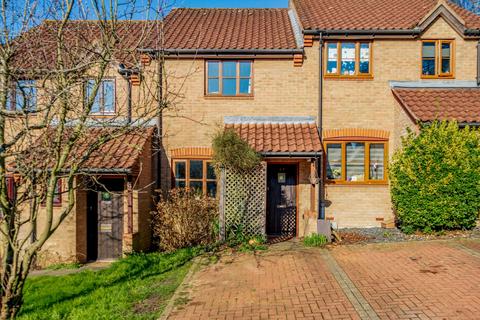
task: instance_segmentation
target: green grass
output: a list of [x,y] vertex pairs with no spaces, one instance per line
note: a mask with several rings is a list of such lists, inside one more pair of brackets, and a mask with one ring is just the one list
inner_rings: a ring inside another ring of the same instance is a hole
[[132,255],[113,264],[107,269],[95,272],[88,270],[73,274],[62,276],[41,276],[28,279],[25,287],[24,304],[17,319],[25,320],[34,319],[47,319],[51,320],[62,319],[157,319],[160,315],[168,301],[188,271],[191,259],[199,252],[195,249],[183,249],[174,253],[166,254],[157,253]]
[[304,246],[311,247],[320,247],[326,245],[328,241],[327,240],[326,236],[322,234],[312,234],[305,237],[304,236],[303,242]]
[[60,264],[55,264],[51,265],[46,268],[48,270],[60,270],[73,269],[77,269],[83,266],[79,263],[58,263]]

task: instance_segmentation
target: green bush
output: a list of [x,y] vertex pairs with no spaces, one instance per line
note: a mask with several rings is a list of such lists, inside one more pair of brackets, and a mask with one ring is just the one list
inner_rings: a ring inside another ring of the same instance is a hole
[[245,141],[241,139],[235,131],[231,129],[218,131],[213,138],[212,144],[213,154],[213,162],[217,168],[222,166],[241,171],[248,171],[260,164],[261,158],[259,154]]
[[305,236],[303,240],[303,244],[308,247],[320,247],[326,245],[328,241],[326,236],[322,234],[310,234],[312,235]]
[[427,126],[422,127],[418,135],[410,131],[402,141],[402,149],[396,152],[390,166],[391,196],[398,220],[403,231],[409,233],[416,231],[433,232],[441,230],[462,229],[470,229],[474,227],[480,211],[480,132],[470,128],[460,129],[456,122],[435,122]]

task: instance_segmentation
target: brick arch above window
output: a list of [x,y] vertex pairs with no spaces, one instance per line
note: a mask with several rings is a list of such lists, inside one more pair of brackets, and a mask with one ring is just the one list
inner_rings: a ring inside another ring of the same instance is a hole
[[326,140],[358,140],[358,139],[366,141],[371,140],[381,141],[385,141],[389,140],[390,132],[385,130],[374,129],[356,128],[345,128],[341,129],[329,129],[323,131],[323,138]]
[[204,158],[211,158],[213,155],[213,151],[211,147],[180,147],[182,148],[178,148],[172,149],[170,150],[170,154],[172,158],[190,158],[194,157],[199,158],[199,157]]

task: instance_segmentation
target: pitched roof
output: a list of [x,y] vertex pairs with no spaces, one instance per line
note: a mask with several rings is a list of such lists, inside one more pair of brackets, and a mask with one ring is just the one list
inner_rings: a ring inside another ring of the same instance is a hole
[[[46,20],[39,25],[18,36],[13,42],[15,52],[12,65],[21,70],[38,69],[48,70],[54,68],[57,57],[57,47],[59,43],[56,36],[62,21],[54,20]],[[161,21],[117,21],[115,29],[115,43],[112,47],[113,59],[126,64],[135,64],[139,55],[137,49],[160,42],[159,38]],[[92,61],[91,56],[95,50],[95,45],[102,40],[102,29],[99,21],[89,20],[69,20],[64,27],[64,37],[62,50],[67,66],[73,66],[77,67]]]
[[[422,19],[437,5],[438,0],[398,0],[394,1],[376,0],[292,0],[297,11],[301,23],[304,29],[363,30],[394,30],[411,29],[417,26]],[[448,1],[448,6],[460,17],[465,21],[465,27],[471,29],[476,29],[480,28],[480,16],[479,16]]]
[[260,153],[280,152],[284,153],[310,152],[314,153],[322,151],[322,148],[317,127],[313,119],[303,119],[306,117],[299,117],[297,121],[291,117],[287,119],[279,117],[254,117],[236,120],[226,116],[225,123],[225,129],[232,129],[255,150]]
[[[114,171],[135,173],[139,172],[141,156],[145,148],[147,143],[152,137],[155,131],[154,127],[136,128],[128,132],[123,132],[113,127],[95,127],[88,129],[76,143],[69,155],[65,169],[69,167],[73,163],[77,164],[83,157],[88,156],[81,166],[81,171],[96,172]],[[34,167],[40,169],[48,169],[51,165],[54,158],[52,145],[54,131],[53,130],[46,132],[37,140],[37,144],[31,147],[16,159],[15,164],[17,168],[24,166]],[[103,144],[96,150],[89,154],[91,146],[103,139],[111,139]],[[64,141],[72,132],[66,131]]]
[[480,88],[393,88],[392,91],[401,105],[412,118],[417,121],[426,122],[436,120],[455,120],[461,123],[480,123]]
[[165,48],[174,49],[293,49],[297,48],[294,32],[289,18],[288,9],[198,9],[183,8],[172,10],[165,19]]

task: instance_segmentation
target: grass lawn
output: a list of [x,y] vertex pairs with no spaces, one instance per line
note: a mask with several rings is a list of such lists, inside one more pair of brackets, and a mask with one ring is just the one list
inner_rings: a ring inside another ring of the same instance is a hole
[[196,255],[197,249],[183,249],[171,254],[152,253],[148,254],[135,254],[112,264],[109,268],[96,272],[88,271],[62,276],[39,276],[28,279],[25,288],[24,305],[20,311],[18,319],[24,320],[31,319],[47,319],[51,320],[60,319],[157,319],[160,315],[168,301],[188,271],[191,259]]

